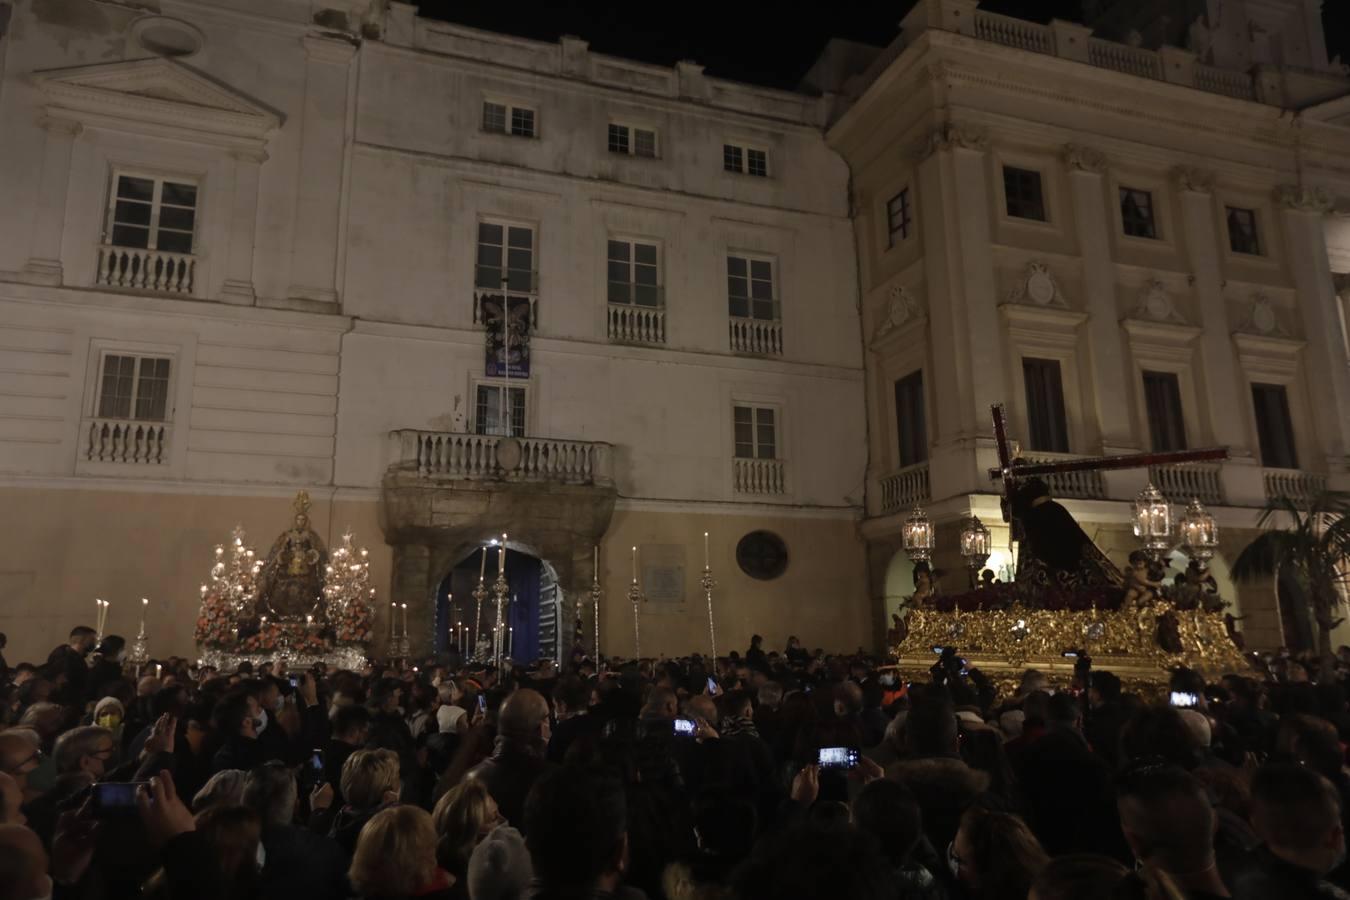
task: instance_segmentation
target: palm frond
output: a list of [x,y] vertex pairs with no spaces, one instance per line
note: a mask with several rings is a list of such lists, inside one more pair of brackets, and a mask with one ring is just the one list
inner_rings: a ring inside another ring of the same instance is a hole
[[1281,564],[1287,561],[1296,548],[1298,542],[1294,534],[1289,532],[1270,530],[1262,533],[1252,541],[1238,554],[1231,567],[1231,574],[1235,580],[1249,582],[1273,577]]

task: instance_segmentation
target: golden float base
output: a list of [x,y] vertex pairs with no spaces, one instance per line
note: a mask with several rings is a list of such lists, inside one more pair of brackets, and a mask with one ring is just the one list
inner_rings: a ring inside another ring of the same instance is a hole
[[[937,656],[932,648],[951,646],[971,667],[980,669],[999,689],[1001,695],[1015,694],[1023,671],[1034,668],[1046,674],[1056,687],[1068,686],[1076,660],[1062,655],[1067,651],[1085,651],[1091,658],[1094,669],[1111,671],[1120,678],[1126,689],[1152,696],[1164,689],[1173,670],[1182,666],[1197,670],[1211,680],[1228,673],[1250,673],[1251,667],[1228,635],[1222,612],[1179,610],[1164,601],[1117,610],[1058,610],[1028,609],[1016,604],[1006,609],[948,613],[930,608],[912,610],[906,620],[907,635],[891,648],[902,672],[913,680],[924,681]],[[1170,613],[1175,622],[1178,652],[1171,652],[1159,644],[1160,617]]]

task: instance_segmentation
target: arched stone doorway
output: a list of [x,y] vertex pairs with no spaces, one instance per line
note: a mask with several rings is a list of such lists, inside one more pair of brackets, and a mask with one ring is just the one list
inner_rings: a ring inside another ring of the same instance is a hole
[[[575,598],[590,595],[593,551],[609,527],[617,494],[611,480],[594,476],[587,484],[518,479],[514,473],[491,478],[437,478],[411,466],[394,466],[386,475],[382,490],[381,525],[393,552],[392,602],[408,606],[408,628],[412,656],[425,656],[444,644],[450,623],[437,616],[443,581],[496,536],[508,535],[508,566],[514,550],[547,562],[556,585],[575,615]],[[582,603],[583,635],[589,638],[594,632],[590,603]],[[387,640],[387,629],[379,629],[380,641]],[[567,646],[571,630],[565,627],[563,639]],[[476,566],[471,562],[473,584],[477,582]],[[584,649],[592,651],[591,640],[584,640]],[[488,573],[488,583],[495,579],[494,569]],[[377,641],[376,653],[385,648]]]
[[[575,632],[575,609],[559,581],[556,568],[533,548],[508,540],[505,567],[508,601],[502,611],[504,653],[519,662],[547,658],[559,661],[570,652]],[[496,599],[492,589],[498,570],[499,542],[496,538],[457,562],[442,577],[436,595],[434,648],[438,651],[456,651],[481,659],[490,655],[497,618]],[[480,602],[473,594],[479,583],[480,572],[485,572],[484,581],[487,596]]]

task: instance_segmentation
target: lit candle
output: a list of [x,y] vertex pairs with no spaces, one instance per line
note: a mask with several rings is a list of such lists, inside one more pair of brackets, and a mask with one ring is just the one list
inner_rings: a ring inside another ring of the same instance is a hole
[[162,664],[156,664],[156,678],[160,678],[162,673]]
[[265,627],[267,622],[267,617],[268,616],[265,615],[261,616],[261,625]]
[[504,575],[506,558],[506,552],[507,534],[502,533],[501,544],[499,554],[499,575]]
[[483,547],[480,553],[480,582],[484,581],[486,554],[486,547]]
[[704,539],[705,559],[705,569],[710,567],[709,546],[709,533],[705,531],[703,535]]
[[632,579],[635,584],[637,582],[638,564],[638,548],[635,546],[632,547]]
[[509,657],[512,653],[513,641],[513,626],[508,626],[507,656]]
[[141,628],[142,632],[144,630],[146,610],[147,610],[149,601],[148,602],[148,598],[142,598],[143,608],[142,606]]
[[313,615],[307,615],[307,626],[312,628],[313,624]]
[[391,615],[389,625],[389,639],[392,641],[395,635],[395,620],[398,603],[391,601]]
[[598,546],[595,546],[593,550],[593,581],[598,583],[598,561],[599,553]]
[[456,622],[454,629],[452,641],[452,645],[456,646],[462,654],[464,648],[463,645],[463,640],[462,622]]
[[407,638],[407,604],[401,604],[402,616],[402,632],[404,637]]

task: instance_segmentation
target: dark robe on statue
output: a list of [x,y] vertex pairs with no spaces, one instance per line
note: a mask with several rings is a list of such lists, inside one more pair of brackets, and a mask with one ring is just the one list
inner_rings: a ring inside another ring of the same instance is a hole
[[1097,588],[1120,588],[1125,584],[1122,574],[1102,553],[1063,506],[1051,499],[1048,487],[1044,481],[1033,477],[1017,487],[1012,495],[1012,517],[1019,532],[1020,546],[1016,578],[1018,582],[1028,581],[1039,586],[1074,591]]

